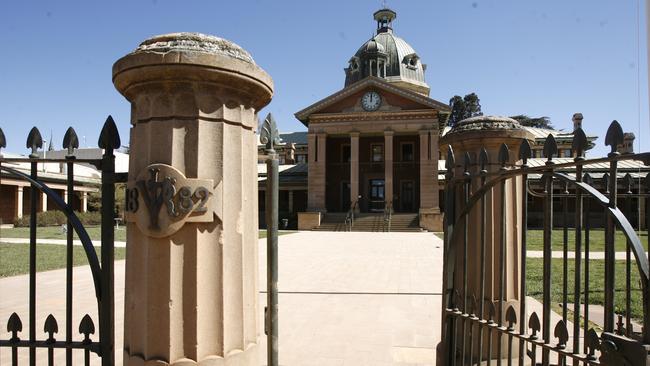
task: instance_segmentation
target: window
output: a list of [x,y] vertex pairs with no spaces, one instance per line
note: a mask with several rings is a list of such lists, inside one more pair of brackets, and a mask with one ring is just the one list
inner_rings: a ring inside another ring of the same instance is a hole
[[372,144],[371,147],[371,162],[382,162],[383,160],[384,154],[383,145],[381,144]]
[[297,154],[296,157],[296,163],[306,163],[306,155],[302,154]]
[[352,57],[349,62],[349,66],[350,70],[354,72],[358,71],[359,67],[358,59],[356,57]]
[[563,152],[563,156],[568,158],[572,157],[572,150],[570,149],[565,149]]
[[419,58],[420,57],[415,54],[415,52],[404,57],[403,62],[410,69],[416,69],[418,64]]
[[402,143],[401,146],[401,161],[405,162],[409,162],[414,161],[414,144],[412,143]]
[[341,162],[345,163],[349,163],[351,160],[351,146],[348,144],[344,144],[343,146],[342,144]]

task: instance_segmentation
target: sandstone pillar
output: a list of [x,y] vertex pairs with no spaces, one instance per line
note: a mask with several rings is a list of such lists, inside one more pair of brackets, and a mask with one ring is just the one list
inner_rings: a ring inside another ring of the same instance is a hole
[[648,203],[649,198],[640,197],[639,200],[639,215],[640,229],[643,230],[647,230],[646,206]]
[[131,119],[129,179],[127,186],[127,244],[124,331],[124,365],[258,365],[257,245],[258,241],[256,128],[258,111],[270,102],[273,90],[272,80],[253,60],[247,52],[235,44],[221,38],[193,33],[178,33],[154,37],[145,41],[134,51],[116,62],[113,67],[114,86],[131,102]]
[[384,135],[385,141],[384,146],[385,155],[384,159],[385,177],[385,198],[387,205],[389,202],[392,206],[393,200],[393,139],[394,131],[388,130],[384,131]]
[[[468,229],[468,262],[463,264],[464,252],[463,234],[456,236],[450,245],[456,247],[456,257],[455,266],[457,273],[455,287],[463,294],[462,274],[466,264],[468,283],[468,298],[474,297],[480,302],[481,286],[485,286],[484,301],[494,303],[496,311],[495,319],[499,320],[501,310],[503,315],[503,324],[505,324],[505,311],[509,305],[513,305],[519,321],[527,322],[527,317],[519,315],[520,287],[520,273],[522,222],[522,204],[525,197],[521,177],[507,180],[503,192],[500,183],[485,195],[486,215],[485,240],[485,256],[481,257],[481,225],[482,221],[480,201],[471,211],[467,220]],[[503,117],[480,116],[467,119],[460,122],[441,139],[441,146],[446,157],[448,144],[452,146],[456,159],[455,177],[463,176],[464,153],[469,153],[471,163],[470,173],[475,174],[479,172],[478,161],[481,149],[486,148],[489,160],[486,169],[490,174],[501,169],[498,159],[500,146],[504,143],[510,148],[509,164],[515,164],[518,159],[520,145],[523,139],[534,140],[532,134],[521,127],[517,121]],[[505,268],[505,282],[503,308],[499,309],[500,277],[501,269]],[[462,190],[460,186],[456,192],[456,214],[462,209],[464,203]],[[475,192],[480,188],[480,179],[473,179],[470,191]],[[503,336],[501,345],[504,357],[507,353],[507,337]],[[502,242],[505,238],[505,256],[502,261],[499,255]],[[485,278],[479,272],[483,260],[485,267]],[[505,212],[501,208],[501,200],[505,193]],[[464,220],[456,221],[456,226],[464,226]],[[497,357],[495,348],[499,346],[495,340],[493,357]],[[502,224],[505,219],[505,233],[502,229]],[[518,352],[515,346],[513,355]],[[478,349],[476,344],[474,350]]]
[[289,190],[288,193],[288,212],[292,213],[294,211],[293,208],[293,203],[294,199],[293,195],[294,191],[293,190]]
[[419,130],[420,147],[419,151],[420,191],[420,198],[419,215],[420,227],[424,228],[430,231],[442,231],[442,216],[440,211],[439,202],[438,173],[437,165],[438,161],[438,138],[436,130],[427,129]]
[[87,212],[88,204],[88,192],[84,191],[80,193],[82,194],[81,201],[81,212]]
[[350,172],[350,195],[351,205],[357,202],[357,205],[354,212],[359,212],[359,205],[358,201],[359,195],[359,136],[360,136],[359,132],[350,132],[351,144]]
[[41,212],[46,212],[48,209],[48,198],[46,193],[45,192],[41,192],[41,198],[40,196],[41,204]]
[[16,203],[17,201],[16,210],[16,217],[21,218],[23,217],[23,186],[17,186],[17,198]]
[[321,212],[326,212],[326,204],[325,200],[326,194],[326,173],[325,154],[326,134],[320,133],[308,132],[308,139],[309,162],[308,167],[308,211]]

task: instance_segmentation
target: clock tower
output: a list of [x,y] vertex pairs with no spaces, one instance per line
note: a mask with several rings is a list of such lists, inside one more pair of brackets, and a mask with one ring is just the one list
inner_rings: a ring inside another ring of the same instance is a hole
[[389,209],[396,213],[410,213],[416,215],[421,227],[430,230],[442,230],[442,218],[439,206],[438,162],[439,150],[438,141],[442,127],[439,122],[449,111],[448,105],[429,98],[429,87],[425,81],[426,66],[412,47],[393,32],[393,24],[398,14],[390,9],[381,9],[373,14],[377,27],[376,34],[364,43],[348,61],[343,89],[316,102],[294,115],[308,128],[308,212],[302,214],[303,229],[315,228],[325,214],[353,211],[367,214],[382,213]]

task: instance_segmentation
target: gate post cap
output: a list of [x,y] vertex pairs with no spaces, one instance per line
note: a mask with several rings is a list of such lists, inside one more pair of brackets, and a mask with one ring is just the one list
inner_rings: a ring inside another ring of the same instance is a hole
[[255,109],[259,110],[270,102],[274,88],[272,79],[264,70],[257,65],[249,53],[237,44],[219,37],[198,33],[181,32],[158,35],[145,40],[133,51],[115,62],[112,71],[114,85],[126,98],[131,99],[130,87],[158,81],[180,81],[211,82],[229,86],[245,95]]

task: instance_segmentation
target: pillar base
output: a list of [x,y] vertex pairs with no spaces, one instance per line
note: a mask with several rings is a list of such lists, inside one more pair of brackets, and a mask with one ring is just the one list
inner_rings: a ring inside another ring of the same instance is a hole
[[298,230],[311,230],[319,226],[320,226],[321,222],[322,216],[321,212],[315,211],[317,212],[298,212]]
[[441,213],[439,208],[420,208],[419,215],[419,223],[420,227],[426,230],[434,232],[443,232],[443,213]]
[[164,360],[156,359],[145,360],[141,354],[130,355],[125,351],[123,360],[125,365],[134,366],[221,366],[231,366],[254,365],[258,365],[260,360],[259,353],[259,346],[253,345],[244,351],[232,352],[224,358],[219,356],[213,355],[207,356],[198,361],[186,358],[177,359],[170,363]]

